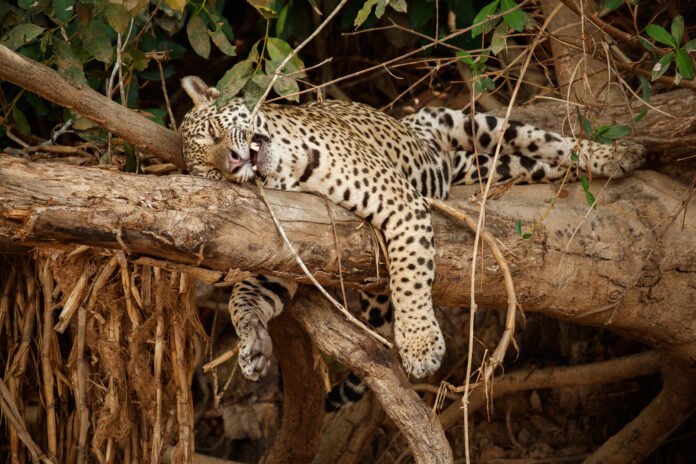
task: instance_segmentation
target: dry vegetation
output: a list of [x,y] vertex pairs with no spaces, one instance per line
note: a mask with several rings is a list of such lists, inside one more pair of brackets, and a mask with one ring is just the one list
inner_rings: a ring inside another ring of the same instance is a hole
[[[475,219],[486,209],[485,229],[439,214],[435,220],[439,253],[435,297],[449,352],[441,371],[411,387],[395,354],[352,325],[309,286],[271,327],[277,364],[259,384],[246,381],[236,369],[236,340],[225,310],[228,287],[250,272],[266,272],[305,280],[277,235],[263,203],[249,190],[176,175],[181,164],[180,137],[85,87],[77,89],[46,68],[22,58],[0,45],[0,77],[91,118],[115,135],[110,165],[92,169],[108,148],[66,136],[62,144],[42,145],[38,137],[16,137],[18,146],[0,154],[0,359],[5,367],[0,379],[0,459],[9,462],[188,462],[211,463],[256,462],[467,462],[503,463],[592,462],[688,462],[693,456],[696,343],[696,258],[693,253],[696,214],[690,205],[696,179],[696,100],[694,80],[659,77],[647,116],[633,127],[633,138],[650,148],[653,170],[622,181],[591,182],[600,207],[588,209],[581,186],[494,186],[487,196],[480,185],[456,190],[451,202]],[[477,109],[505,114],[507,103],[534,102],[513,110],[513,116],[552,130],[570,130],[580,108],[604,124],[628,123],[647,105],[628,89],[647,68],[625,57],[638,46],[624,17],[613,26],[591,7],[580,26],[574,1],[532,3],[542,30],[512,39],[494,74],[507,80],[475,102]],[[335,55],[339,58],[311,75],[331,97],[366,101],[399,115],[425,104],[471,105],[470,71],[452,58],[398,56],[399,47],[413,46],[414,35],[399,25],[372,33],[389,42],[388,55],[364,56],[368,33],[345,36],[329,51],[326,42],[338,29],[330,25],[306,51],[313,63]],[[374,234],[354,216],[312,196],[267,193],[302,260],[324,286],[355,288],[384,284],[384,267],[376,264]],[[324,415],[323,393],[348,367],[362,377],[375,393],[336,414]],[[495,379],[467,376],[467,362],[492,375],[491,354],[516,322],[517,330]],[[121,141],[137,144],[142,176],[121,174],[127,159]],[[518,218],[534,236],[523,241],[512,228]],[[170,111],[180,113],[187,105],[175,90]],[[486,243],[473,249],[475,233],[483,233]]]

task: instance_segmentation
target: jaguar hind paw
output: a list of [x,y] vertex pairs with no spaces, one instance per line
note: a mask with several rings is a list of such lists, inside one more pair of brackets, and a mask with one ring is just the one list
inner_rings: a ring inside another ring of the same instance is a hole
[[433,373],[438,370],[445,352],[445,344],[443,336],[437,324],[423,326],[421,325],[415,325],[412,331],[406,330],[397,323],[395,330],[395,337],[399,350],[405,372],[412,375],[417,378],[422,378]]

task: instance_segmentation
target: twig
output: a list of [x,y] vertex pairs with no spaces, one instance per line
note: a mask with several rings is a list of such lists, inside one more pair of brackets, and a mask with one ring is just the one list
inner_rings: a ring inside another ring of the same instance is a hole
[[[517,305],[517,300],[511,273],[507,262],[502,253],[497,245],[495,237],[483,227],[481,233],[483,240],[490,248],[492,253],[503,274],[504,278],[505,287],[508,299],[508,307],[506,315],[505,327],[504,331],[496,348],[489,358],[485,368],[482,381],[484,385],[487,385],[497,367],[501,365],[514,335]],[[436,199],[428,198],[430,205],[451,217],[465,222],[473,232],[477,230],[478,225],[465,211],[454,207],[446,203]]]
[[302,270],[314,285],[330,302],[352,322],[389,348],[393,345],[383,337],[368,327],[354,316],[341,304],[333,298],[315,278],[306,266],[293,246],[272,209],[270,203],[266,197],[262,182],[256,177],[256,184],[259,189],[260,196],[266,205],[270,215],[277,229],[289,250]]
[[81,303],[91,276],[93,272],[93,266],[86,265],[81,275],[64,304],[63,309],[58,317],[58,321],[54,329],[60,333],[64,332]]
[[162,435],[162,402],[163,398],[162,379],[163,358],[164,346],[164,319],[163,315],[164,297],[164,292],[166,288],[162,280],[162,273],[161,269],[157,267],[153,267],[155,283],[155,315],[156,319],[155,340],[153,367],[154,380],[156,391],[155,418],[152,435],[150,460],[152,464],[159,464],[163,444]]
[[42,263],[39,277],[43,293],[43,321],[41,347],[41,363],[43,380],[44,402],[45,401],[48,454],[50,458],[57,458],[57,429],[55,405],[54,378],[52,360],[53,318],[54,307],[52,295],[54,287],[50,269],[50,258],[45,256]]
[[184,337],[182,323],[181,319],[184,312],[181,307],[179,313],[174,316],[171,322],[172,336],[171,359],[174,376],[177,388],[176,412],[178,423],[179,443],[176,447],[181,449],[183,462],[191,462],[191,457],[193,452],[192,443],[193,438],[190,423],[190,406],[188,377],[185,370],[186,362],[186,355],[184,351]]
[[[90,413],[90,409],[87,400],[87,372],[88,368],[84,353],[85,349],[86,341],[87,309],[85,305],[80,304],[78,312],[77,331],[77,380],[76,378],[77,405],[79,421],[78,443],[77,450],[77,464],[87,462],[86,451],[87,434],[90,423],[89,419]],[[86,269],[81,278],[86,275]]]
[[239,351],[239,345],[235,344],[233,348],[227,350],[222,354],[211,361],[203,365],[202,370],[207,373],[237,355]]
[[166,87],[166,83],[164,75],[163,67],[160,59],[155,59],[158,66],[160,76],[162,91],[164,97],[165,103],[168,113],[172,130],[176,131],[177,129],[176,120],[173,113],[169,99],[168,92]]
[[[657,351],[648,351],[610,360],[576,366],[525,369],[500,376],[496,380],[495,387],[488,398],[483,390],[477,390],[471,394],[469,409],[470,414],[483,407],[488,402],[516,392],[532,390],[611,383],[652,374],[659,371],[664,356]],[[455,403],[450,406],[440,414],[440,420],[445,431],[458,423],[461,414],[459,405]]]
[[[473,346],[473,325],[474,315],[477,307],[475,300],[476,265],[478,252],[478,246],[482,234],[486,208],[486,202],[494,176],[489,175],[482,196],[478,221],[474,240],[472,256],[471,289],[469,347],[470,351]],[[520,70],[520,77],[516,82],[501,128],[507,127],[514,103],[522,83],[524,74],[530,63],[535,49],[541,40],[542,35],[553,18],[563,5],[559,3],[548,16],[538,32],[529,48],[524,62]],[[470,455],[468,421],[468,395],[470,384],[472,356],[470,355],[467,361],[467,367],[465,379],[465,394],[462,400],[464,411],[464,418],[465,452],[466,462],[470,463]],[[495,168],[501,151],[503,140],[502,129],[499,133],[494,155],[491,164],[491,173]]]

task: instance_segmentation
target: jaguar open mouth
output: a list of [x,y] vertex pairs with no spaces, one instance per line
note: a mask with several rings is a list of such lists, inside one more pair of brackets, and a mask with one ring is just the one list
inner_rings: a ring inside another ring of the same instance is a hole
[[261,135],[256,134],[253,137],[251,142],[249,146],[249,151],[252,168],[256,173],[259,167],[263,167],[266,160],[267,150],[267,143],[268,139]]

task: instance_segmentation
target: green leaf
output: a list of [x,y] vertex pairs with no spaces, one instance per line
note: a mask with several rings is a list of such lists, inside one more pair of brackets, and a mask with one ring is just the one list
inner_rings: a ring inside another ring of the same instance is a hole
[[611,126],[601,126],[597,131],[596,137],[598,142],[605,143],[610,143],[616,140],[624,137],[631,134],[631,130],[629,127],[622,125],[613,125]]
[[[270,37],[267,42],[267,50],[272,63],[275,65],[274,70],[292,52],[292,47],[282,39]],[[294,55],[287,64],[285,69],[280,71],[288,74],[292,74],[296,78],[304,77],[305,73],[301,72],[304,68],[304,64],[300,58],[296,55]]]
[[651,38],[658,42],[671,47],[676,48],[676,44],[672,36],[661,26],[653,24],[649,24],[651,25],[646,26],[645,31]]
[[214,31],[208,31],[209,36],[221,52],[229,56],[236,56],[236,47],[230,43],[227,37],[220,26]]
[[4,39],[0,42],[8,48],[13,51],[30,42],[39,36],[45,29],[42,27],[29,23],[23,23],[12,28]]
[[474,26],[471,31],[472,37],[476,37],[484,33],[488,32],[495,26],[494,21],[489,21],[486,19],[490,16],[494,15],[498,7],[499,0],[494,0],[494,1],[483,7],[475,17],[473,21]]
[[273,89],[278,95],[282,96],[291,101],[299,102],[299,86],[297,82],[291,78],[282,76],[277,79],[273,85]]
[[576,152],[571,152],[570,157],[571,160],[575,162],[578,162],[579,160],[579,158]]
[[388,1],[389,0],[377,0],[377,3],[375,9],[375,16],[380,19],[383,15],[385,11]]
[[474,90],[478,93],[482,93],[487,90],[491,91],[495,90],[495,85],[491,78],[486,76],[487,77],[480,77],[475,80],[474,85]]
[[274,8],[276,2],[269,0],[246,0],[251,5],[267,20],[272,19],[277,17],[277,12]]
[[527,232],[522,235],[522,239],[525,240],[531,239],[530,238],[534,235],[531,233]]
[[290,3],[287,3],[280,11],[278,17],[275,28],[276,36],[282,36],[285,29],[286,21],[287,21],[288,13],[290,9]]
[[644,109],[640,111],[638,115],[636,115],[633,119],[634,123],[637,123],[641,121],[647,115],[648,109],[649,108],[644,108]]
[[514,224],[514,229],[516,234],[520,236],[522,236],[522,227],[521,220],[516,220]]
[[265,89],[256,84],[253,80],[249,80],[245,86],[243,91],[244,95],[244,102],[247,108],[251,109],[255,106],[262,96]]
[[681,43],[683,37],[684,29],[684,19],[682,15],[678,15],[673,18],[671,25],[671,33],[673,40],[674,38],[675,47]]
[[691,52],[696,51],[696,39],[692,39],[686,43],[682,49],[687,52]]
[[655,53],[655,48],[650,42],[646,40],[642,37],[639,37],[638,40],[641,45],[647,50],[652,53]]
[[650,84],[646,78],[642,76],[639,76],[639,79],[641,87],[642,98],[646,103],[650,101],[650,97],[651,89]]
[[579,119],[583,129],[583,133],[590,137],[594,136],[594,130],[589,120],[582,115],[579,115]]
[[12,109],[12,118],[16,125],[18,130],[22,135],[26,136],[30,135],[31,131],[30,126],[24,113],[15,105]]
[[507,25],[505,22],[501,22],[495,29],[492,36],[491,40],[490,49],[493,54],[496,55],[506,48],[507,44]]
[[89,54],[99,61],[108,64],[112,62],[114,51],[108,34],[108,30],[106,26],[97,20],[93,20],[90,24],[88,28],[82,30],[81,36],[83,40],[83,44]]
[[32,8],[37,2],[37,0],[18,0],[17,5],[22,9],[26,10]]
[[204,21],[200,16],[193,16],[189,21],[186,28],[187,34],[192,47],[196,54],[204,58],[208,58],[211,48],[210,39],[208,35],[208,31]]
[[404,0],[389,0],[389,5],[396,11],[402,13],[406,13],[407,11],[407,2]]
[[73,14],[74,6],[74,0],[54,0],[53,4],[55,16],[64,24],[68,23],[69,20]]
[[594,207],[595,205],[596,200],[593,194],[592,193],[591,194],[589,181],[587,177],[583,175],[580,179],[582,188],[587,202],[591,207]]
[[[504,22],[515,31],[519,32],[523,31],[526,21],[526,13],[521,9],[517,9],[504,15],[503,18]],[[501,0],[501,13],[512,9],[518,6],[514,0]]]
[[474,64],[474,60],[468,51],[462,50],[456,53],[457,58],[461,61],[468,65],[473,66]]
[[692,79],[694,76],[694,68],[693,63],[687,52],[682,49],[678,49],[675,56],[675,61],[677,68],[679,72],[684,78],[688,79]]
[[665,74],[668,69],[674,55],[673,51],[665,55],[659,59],[653,67],[651,72],[651,76],[652,82],[656,80],[664,74]]
[[593,194],[589,191],[585,191],[585,197],[588,204],[590,206],[594,208],[595,206],[596,200]]
[[617,9],[623,5],[623,0],[603,0],[601,4],[600,5],[600,10],[605,10],[612,11]]
[[54,41],[54,54],[57,71],[63,76],[80,88],[87,83],[84,75],[82,63],[76,57],[70,45],[63,41],[62,39],[56,38]]
[[354,24],[356,28],[360,26],[367,18],[372,10],[373,7],[377,4],[377,0],[367,0],[362,7],[358,12],[355,19]]
[[217,99],[218,106],[224,105],[237,95],[241,89],[245,86],[252,76],[254,71],[255,64],[255,60],[248,59],[238,63],[225,73],[223,77],[218,82],[216,86],[220,91],[222,95]]
[[118,33],[126,33],[131,17],[128,11],[121,5],[112,3],[108,3],[105,7],[104,14],[109,25]]
[[411,27],[415,30],[422,30],[425,25],[430,21],[433,16],[434,10],[431,3],[425,0],[411,2],[409,10],[409,20]]
[[147,67],[150,61],[148,57],[140,50],[134,47],[129,46],[124,53],[124,54],[133,66],[136,71],[144,71]]

